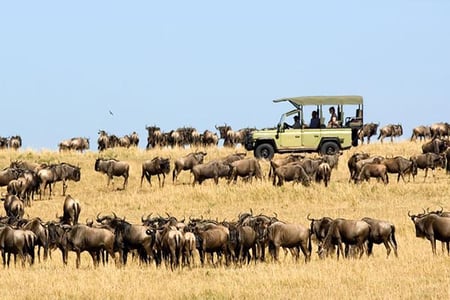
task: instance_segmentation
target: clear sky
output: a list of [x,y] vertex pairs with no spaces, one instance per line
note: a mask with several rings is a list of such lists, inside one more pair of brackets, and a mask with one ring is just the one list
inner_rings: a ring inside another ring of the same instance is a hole
[[245,127],[273,127],[282,113],[292,108],[287,103],[273,104],[272,99],[292,96],[315,95],[363,95],[365,102],[364,122],[400,123],[404,126],[404,136],[409,137],[414,126],[449,120],[450,96],[450,1],[440,0],[376,1],[59,1],[2,1],[0,5],[0,91],[1,115],[0,136],[22,135],[24,148],[55,149],[61,140],[77,136],[90,137],[92,149],[96,149],[99,128],[120,136],[135,131],[141,136],[141,147],[145,147],[146,125],[158,125],[164,131],[190,125],[201,131],[226,123],[237,129]]

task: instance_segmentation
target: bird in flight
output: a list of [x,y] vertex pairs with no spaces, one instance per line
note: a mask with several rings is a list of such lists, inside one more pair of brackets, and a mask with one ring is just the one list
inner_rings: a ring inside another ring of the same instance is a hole
[[113,116],[114,115],[112,111],[110,110],[109,109],[109,114]]

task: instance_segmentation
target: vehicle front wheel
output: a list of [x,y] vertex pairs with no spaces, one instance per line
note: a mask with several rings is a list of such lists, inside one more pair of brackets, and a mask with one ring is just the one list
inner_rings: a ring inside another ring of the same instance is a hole
[[267,159],[269,160],[273,158],[274,154],[274,149],[272,145],[265,143],[267,144],[262,144],[256,147],[254,154],[256,158],[262,158]]
[[337,142],[333,142],[329,141],[331,142],[325,142],[321,147],[321,153],[324,154],[332,155],[338,153],[340,149],[339,150],[339,146],[335,143]]

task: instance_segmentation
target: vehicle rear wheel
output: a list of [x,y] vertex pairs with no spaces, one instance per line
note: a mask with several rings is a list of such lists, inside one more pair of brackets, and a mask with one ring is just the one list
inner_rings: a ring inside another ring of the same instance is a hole
[[274,154],[274,149],[272,145],[265,143],[266,144],[262,144],[256,147],[254,154],[256,158],[262,158],[267,159],[269,160],[273,158]]
[[339,151],[339,147],[336,142],[334,142],[328,141],[330,142],[325,142],[321,147],[321,153],[324,154],[332,155],[338,153]]

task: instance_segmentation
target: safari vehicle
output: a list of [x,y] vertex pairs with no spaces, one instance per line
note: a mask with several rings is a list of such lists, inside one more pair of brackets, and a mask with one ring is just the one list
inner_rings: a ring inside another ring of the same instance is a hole
[[[245,148],[249,151],[254,151],[254,156],[258,158],[263,158],[270,159],[277,153],[319,152],[325,154],[332,154],[358,145],[357,131],[363,126],[363,98],[360,96],[305,96],[301,97],[284,98],[273,100],[274,103],[288,102],[294,106],[294,109],[282,114],[280,121],[275,128],[254,131],[246,137]],[[316,110],[320,119],[320,128],[308,128],[310,114],[304,113],[305,109],[308,111]],[[331,128],[327,127],[328,120],[324,119],[329,116],[328,111],[330,107],[334,107],[336,113],[338,126]],[[298,116],[301,123],[301,129],[293,129],[288,126],[286,122],[291,122],[293,116]],[[348,117],[345,116],[344,110],[350,112]],[[308,123],[303,122],[306,117]]]

